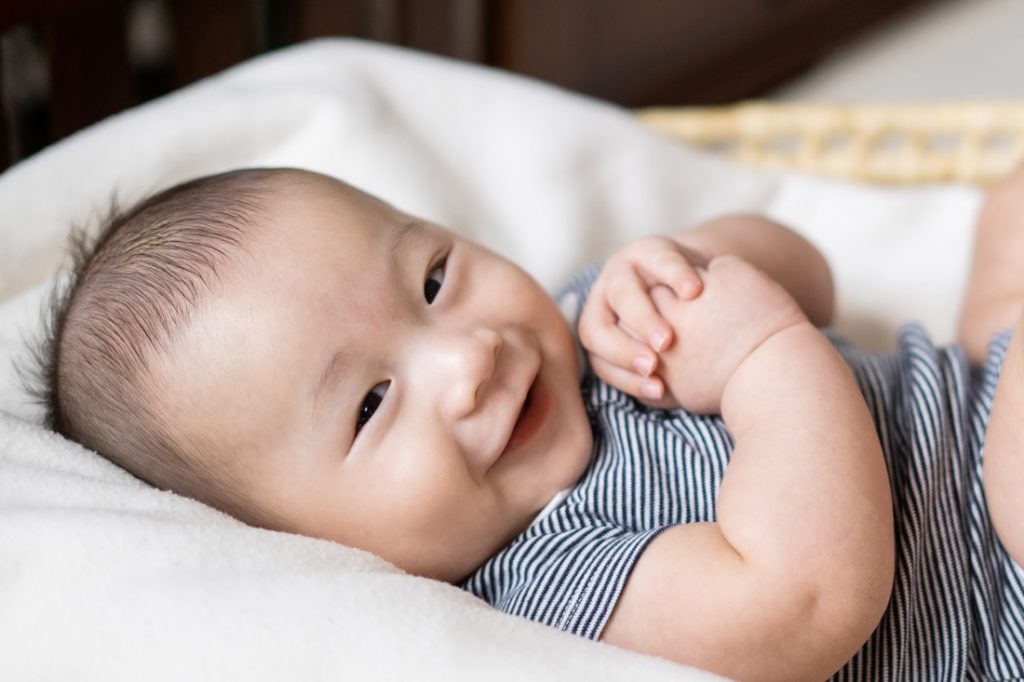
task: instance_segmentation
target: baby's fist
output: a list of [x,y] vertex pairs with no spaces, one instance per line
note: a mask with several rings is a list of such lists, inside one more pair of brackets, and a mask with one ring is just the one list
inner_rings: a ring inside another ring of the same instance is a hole
[[780,285],[763,272],[737,256],[722,256],[712,260],[702,275],[704,287],[702,294],[693,300],[681,300],[665,287],[657,287],[651,290],[652,299],[660,314],[671,323],[678,337],[677,343],[660,354],[658,373],[666,385],[666,395],[689,411],[704,414],[719,413],[722,394],[734,371],[757,347],[774,334],[807,319],[791,295]]

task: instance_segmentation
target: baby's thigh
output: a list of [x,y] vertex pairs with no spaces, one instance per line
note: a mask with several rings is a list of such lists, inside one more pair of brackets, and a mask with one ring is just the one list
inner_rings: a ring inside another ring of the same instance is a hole
[[993,526],[1003,545],[1018,564],[1024,566],[1024,494],[1024,432],[1024,317],[1018,319],[1002,368],[996,389],[983,448],[983,476],[986,500]]

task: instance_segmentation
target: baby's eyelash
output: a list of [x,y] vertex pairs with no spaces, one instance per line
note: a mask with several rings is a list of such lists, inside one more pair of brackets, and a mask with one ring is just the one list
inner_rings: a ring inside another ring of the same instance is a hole
[[[440,292],[444,282],[447,260],[447,254],[429,270],[424,285],[424,297],[428,304],[432,304]],[[435,280],[434,278],[435,274],[439,277]]]
[[385,394],[390,382],[386,381],[377,384],[367,393],[360,405],[358,414],[356,420],[355,433],[358,434],[362,428],[369,420],[373,415],[383,400]]

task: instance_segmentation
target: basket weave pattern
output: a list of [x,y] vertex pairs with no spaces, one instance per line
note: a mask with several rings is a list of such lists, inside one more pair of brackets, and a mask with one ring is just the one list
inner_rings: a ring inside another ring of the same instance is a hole
[[1024,158],[1024,104],[1001,102],[976,102],[912,105],[840,105],[756,102],[720,107],[689,107],[646,109],[637,112],[638,117],[653,128],[693,146],[723,152],[742,163],[759,168],[800,170],[855,180],[894,184],[944,182],[961,182],[986,185],[1000,178]]

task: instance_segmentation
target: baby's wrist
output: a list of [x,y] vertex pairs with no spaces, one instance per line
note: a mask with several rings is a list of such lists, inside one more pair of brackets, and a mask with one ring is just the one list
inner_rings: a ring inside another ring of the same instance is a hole
[[749,350],[733,369],[729,377],[724,384],[720,403],[721,413],[728,423],[734,408],[747,403],[752,400],[756,402],[766,398],[763,392],[772,389],[761,379],[769,373],[764,370],[770,367],[780,353],[800,353],[810,345],[828,342],[806,316],[802,314],[790,322],[780,326]]

